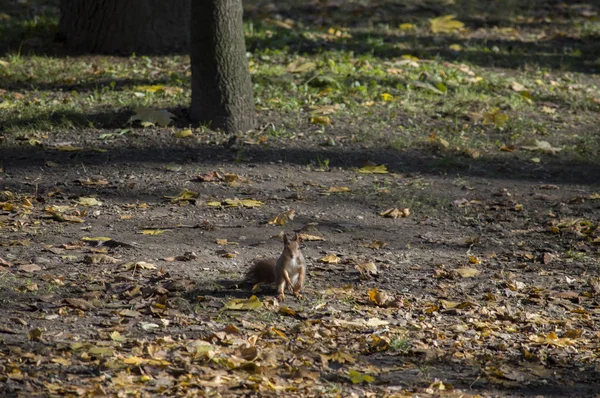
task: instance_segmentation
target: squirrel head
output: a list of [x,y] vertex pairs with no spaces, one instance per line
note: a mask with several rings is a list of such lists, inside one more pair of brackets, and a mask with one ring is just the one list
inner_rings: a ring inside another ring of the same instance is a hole
[[284,249],[288,249],[290,253],[295,256],[296,254],[300,252],[300,242],[301,240],[299,235],[297,234],[296,233],[291,241],[288,237],[284,232],[283,239],[284,245]]

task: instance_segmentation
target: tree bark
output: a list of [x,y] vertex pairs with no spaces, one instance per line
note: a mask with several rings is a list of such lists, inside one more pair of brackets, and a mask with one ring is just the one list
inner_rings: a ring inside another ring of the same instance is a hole
[[128,55],[132,53],[145,54],[186,53],[189,48],[189,28],[190,0],[60,0],[61,17],[58,30],[59,38],[65,41],[68,50],[79,53],[123,54]]
[[192,0],[191,12],[190,49],[192,73],[192,98],[190,115],[193,120],[210,124],[211,128],[220,129],[230,133],[245,132],[254,128],[256,123],[256,115],[253,97],[253,89],[246,56],[245,41],[243,30],[243,12],[241,0]]

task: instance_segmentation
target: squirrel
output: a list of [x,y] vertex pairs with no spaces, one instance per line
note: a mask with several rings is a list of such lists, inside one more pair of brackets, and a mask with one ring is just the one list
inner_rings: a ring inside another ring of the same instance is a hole
[[246,274],[246,280],[255,283],[262,283],[269,284],[275,282],[277,287],[278,297],[279,301],[284,301],[285,297],[284,292],[286,284],[292,294],[298,298],[302,297],[301,292],[304,282],[306,271],[306,262],[300,250],[300,237],[296,234],[291,241],[284,232],[283,240],[284,246],[282,253],[277,260],[273,258],[257,260]]

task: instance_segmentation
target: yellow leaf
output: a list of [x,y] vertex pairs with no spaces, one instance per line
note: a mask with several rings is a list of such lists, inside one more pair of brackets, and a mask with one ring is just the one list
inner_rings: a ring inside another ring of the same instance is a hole
[[483,113],[483,124],[486,125],[493,124],[498,127],[502,127],[505,125],[509,118],[507,114],[501,113],[499,108],[494,108],[489,112]]
[[226,199],[221,203],[226,207],[236,207],[241,206],[249,208],[257,207],[262,206],[263,202],[251,199],[245,199],[241,200],[235,199]]
[[303,58],[299,58],[299,59],[291,63],[286,67],[286,71],[290,73],[305,73],[313,71],[317,67],[316,63],[312,62],[303,62],[304,60]]
[[254,310],[258,309],[262,307],[262,303],[257,297],[253,295],[248,299],[231,299],[225,303],[224,308],[228,310]]
[[339,263],[340,259],[339,257],[338,257],[334,254],[329,254],[318,260],[321,262],[331,264],[335,264]]
[[159,235],[165,232],[166,232],[166,230],[154,229],[146,229],[141,231],[141,233],[145,235]]
[[387,166],[382,164],[383,165],[369,165],[365,166],[358,170],[359,173],[368,174],[385,174],[389,173],[387,169]]
[[269,226],[270,225],[275,225],[282,226],[286,225],[289,221],[293,220],[295,215],[295,211],[293,209],[289,209],[289,210],[279,214],[274,218],[268,221]]
[[402,208],[404,209],[400,210],[397,208],[392,208],[384,211],[380,213],[380,216],[388,218],[392,218],[395,219],[401,217],[406,217],[410,216],[410,209],[408,208]]
[[355,384],[359,384],[364,382],[369,383],[373,382],[375,379],[374,377],[366,374],[363,374],[355,370],[350,369],[348,374],[352,383]]
[[459,44],[452,44],[449,46],[449,50],[450,49],[454,51],[460,51],[462,50],[462,46]]
[[463,278],[468,278],[477,276],[480,272],[480,271],[474,268],[468,267],[463,267],[455,270],[457,274],[461,276]]
[[101,206],[103,203],[95,198],[91,197],[80,197],[78,202],[77,203],[78,205],[85,206]]
[[470,263],[475,264],[479,264],[481,263],[480,259],[475,256],[469,256],[469,258],[468,258]]
[[199,195],[195,192],[187,189],[182,190],[177,196],[164,196],[167,198],[171,199],[171,203],[192,202],[196,200],[194,199],[197,199]]
[[392,299],[388,293],[382,290],[376,289],[378,288],[373,288],[368,292],[369,298],[370,301],[375,304],[379,306],[384,306],[389,303]]
[[185,129],[187,130],[182,130],[174,133],[174,136],[177,138],[181,138],[192,137],[193,135],[193,133],[191,129]]
[[143,358],[135,356],[130,356],[126,358],[123,361],[124,364],[138,366],[143,364],[147,362],[147,360]]
[[330,125],[331,124],[331,120],[329,116],[323,115],[319,115],[321,116],[315,116],[311,117],[311,123],[316,124],[326,125]]
[[350,192],[351,190],[350,188],[343,186],[333,186],[335,187],[331,187],[325,192],[330,193],[337,193]]
[[415,28],[415,25],[410,23],[404,23],[399,25],[399,28],[404,31],[411,30]]
[[62,151],[68,151],[66,152],[75,151],[80,151],[84,149],[81,147],[76,147],[69,144],[65,144],[67,145],[60,145],[55,147],[57,150]]
[[217,201],[211,201],[207,202],[207,205],[213,207],[217,207],[221,206],[221,202]]
[[387,93],[383,93],[379,95],[383,101],[389,102],[393,100],[393,96],[391,94]]
[[101,242],[111,241],[113,239],[109,237],[84,237],[80,240],[86,241]]
[[163,90],[165,86],[163,85],[141,85],[133,87],[133,90],[137,91],[141,91],[153,93]]
[[434,33],[450,33],[455,32],[459,30],[464,27],[464,23],[460,21],[455,19],[456,15],[446,15],[440,17],[431,19],[429,20],[431,31]]

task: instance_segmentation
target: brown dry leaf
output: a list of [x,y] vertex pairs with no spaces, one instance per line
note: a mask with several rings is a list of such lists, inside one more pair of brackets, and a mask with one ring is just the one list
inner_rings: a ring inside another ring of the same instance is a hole
[[131,270],[156,270],[157,266],[151,263],[150,263],[143,261],[139,261],[137,262],[130,262],[123,265],[124,269],[128,271]]
[[39,328],[33,328],[35,329],[31,329],[28,334],[28,337],[30,341],[41,341],[42,339],[43,331]]
[[340,258],[337,255],[333,254],[329,254],[319,259],[320,262],[330,264],[337,264],[340,262]]
[[123,317],[132,318],[137,318],[141,316],[141,314],[139,311],[128,309],[124,309],[120,311],[117,314]]
[[343,186],[333,186],[335,187],[331,187],[326,191],[324,192],[328,193],[337,193],[350,192],[351,190],[350,188]]
[[283,226],[287,224],[288,222],[293,220],[295,216],[295,212],[292,208],[288,210],[279,214],[272,219],[268,221],[268,224],[271,225]]
[[365,245],[368,247],[376,250],[381,249],[387,246],[388,245],[387,242],[382,241],[378,240],[375,240],[370,243],[371,244]]
[[3,259],[4,258],[0,258],[0,266],[4,266],[11,267],[13,264],[12,263],[8,261]]
[[23,264],[18,266],[17,270],[22,271],[29,273],[36,272],[42,270],[42,269],[39,265],[30,263],[31,264]]
[[526,90],[526,88],[521,84],[515,81],[516,82],[512,82],[510,86],[513,91],[518,92],[522,92]]
[[326,239],[322,236],[304,232],[299,232],[298,235],[302,241],[323,241]]
[[84,263],[89,264],[110,264],[119,262],[119,260],[115,258],[105,254],[94,254],[90,255],[85,255],[84,258]]
[[410,216],[410,209],[408,208],[402,208],[404,209],[400,210],[397,208],[392,208],[384,211],[380,213],[380,216],[384,216],[383,217],[396,219],[400,217],[406,217]]
[[561,151],[562,149],[563,148],[552,147],[551,144],[546,141],[541,141],[535,140],[534,145],[530,146],[522,146],[522,149],[532,151],[536,151],[554,155]]
[[224,178],[217,171],[213,171],[208,173],[207,173],[196,176],[195,181],[203,182],[207,182],[224,181]]
[[230,242],[226,239],[218,239],[214,242],[217,244],[222,246],[231,245],[239,245],[239,243],[237,242]]
[[369,262],[367,263],[363,263],[355,265],[355,269],[359,271],[361,275],[361,277],[367,279],[371,277],[373,275],[377,275],[378,271],[376,266],[373,262]]
[[63,300],[65,303],[74,308],[86,311],[87,310],[91,310],[95,308],[95,306],[91,303],[83,299],[75,298],[67,298]]
[[390,303],[393,299],[387,292],[376,288],[372,288],[368,293],[370,301],[378,306],[385,306]]

